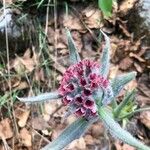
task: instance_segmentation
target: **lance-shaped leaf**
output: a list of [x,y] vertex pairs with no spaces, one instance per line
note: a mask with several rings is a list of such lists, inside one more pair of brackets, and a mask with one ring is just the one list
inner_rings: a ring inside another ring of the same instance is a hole
[[102,56],[100,62],[101,67],[100,70],[100,74],[104,76],[104,77],[108,77],[107,76],[109,72],[110,60],[110,41],[107,35],[102,31],[101,31],[104,36],[105,40],[105,45],[103,49]]
[[53,92],[41,94],[37,96],[30,97],[22,98],[17,97],[17,99],[23,102],[33,103],[34,102],[44,102],[45,101],[57,99],[61,97],[58,92],[59,91],[54,91],[56,92]]
[[76,47],[71,35],[70,31],[67,29],[66,30],[68,42],[68,46],[70,54],[69,57],[70,55],[70,63],[74,64],[80,61],[81,60],[79,54],[78,55],[78,51],[77,47]]
[[137,72],[132,72],[125,74],[117,76],[117,77],[111,80],[111,84],[114,96],[114,97],[118,95],[121,90],[125,85],[126,84],[132,80],[135,79],[136,73]]
[[83,135],[85,131],[93,122],[97,120],[97,118],[96,118],[92,120],[88,121],[84,118],[81,118],[79,119],[74,122],[61,133],[58,138],[51,143],[46,146],[40,150],[61,150],[74,140],[78,138],[82,135]]
[[113,1],[111,0],[98,0],[98,5],[100,9],[101,9],[103,13],[106,17],[110,17],[111,15],[112,7],[113,5]]
[[121,112],[124,108],[129,102],[133,101],[135,96],[136,90],[135,89],[131,91],[132,92],[127,93],[122,102],[115,108],[114,113],[115,118],[119,117],[119,116]]
[[106,111],[107,110],[103,107],[99,108],[99,116],[102,121],[106,127],[110,132],[113,137],[114,135],[114,137],[119,139],[124,142],[138,149],[143,150],[150,150],[150,148],[149,147],[145,145],[141,142],[135,138],[128,132],[126,130],[122,129],[120,125],[116,122],[115,121],[110,115],[110,113]]

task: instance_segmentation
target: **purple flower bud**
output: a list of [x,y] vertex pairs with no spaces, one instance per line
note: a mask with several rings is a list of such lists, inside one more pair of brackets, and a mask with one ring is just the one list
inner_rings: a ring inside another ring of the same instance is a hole
[[106,92],[108,87],[109,87],[109,81],[99,74],[100,66],[97,62],[92,61],[88,60],[83,60],[69,67],[64,74],[61,82],[60,83],[59,92],[62,96],[63,97],[62,100],[63,104],[66,105],[70,106],[70,108],[75,107],[75,114],[78,116],[82,116],[88,118],[97,115],[97,111],[95,102],[93,98],[92,99],[92,94],[94,94],[96,90],[97,90],[100,88],[105,89]]
[[80,84],[83,86],[85,86],[87,83],[85,79],[83,78],[80,79]]
[[86,112],[86,109],[82,107],[80,108],[78,108],[75,113],[76,115],[80,117],[80,116],[84,116]]
[[62,101],[64,105],[67,105],[74,99],[68,96],[65,97],[63,97]]
[[71,83],[70,82],[67,86],[67,88],[71,91],[75,90],[74,89],[74,85]]
[[84,88],[83,93],[85,96],[90,96],[92,93],[90,89],[85,89]]
[[94,101],[92,100],[86,100],[84,104],[85,108],[92,108],[94,104]]
[[81,96],[77,96],[75,99],[76,102],[82,104],[83,102],[83,98]]

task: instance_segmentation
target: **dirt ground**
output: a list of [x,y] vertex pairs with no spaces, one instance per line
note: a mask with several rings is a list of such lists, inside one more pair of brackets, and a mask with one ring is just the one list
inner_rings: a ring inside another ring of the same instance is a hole
[[[63,106],[60,100],[53,102],[47,102],[43,104],[24,104],[17,100],[16,96],[21,97],[36,95],[43,92],[53,91],[58,88],[62,76],[69,64],[68,59],[68,49],[65,32],[65,27],[69,28],[76,45],[82,58],[89,58],[94,60],[98,60],[101,54],[102,48],[100,43],[99,34],[100,28],[109,36],[111,43],[111,67],[109,77],[112,78],[118,74],[128,72],[133,70],[137,72],[137,78],[126,86],[124,90],[122,90],[118,98],[118,103],[120,102],[126,90],[137,88],[136,101],[136,105],[138,108],[146,106],[150,107],[150,56],[150,44],[146,40],[148,35],[150,35],[146,29],[137,36],[136,31],[132,32],[131,28],[137,25],[132,25],[135,14],[134,10],[138,7],[138,0],[122,0],[114,5],[112,16],[111,18],[104,18],[95,1],[84,2],[73,0],[68,1],[65,3],[60,3],[60,1],[52,1],[50,7],[47,7],[47,3],[38,9],[37,6],[31,5],[31,1],[26,0],[18,11],[18,7],[15,7],[14,14],[19,16],[21,12],[29,15],[28,21],[33,25],[33,29],[30,31],[30,25],[27,26],[27,30],[23,30],[27,35],[31,34],[30,40],[16,40],[9,38],[10,42],[9,52],[3,50],[0,63],[0,150],[38,150],[45,145],[57,137],[65,127],[72,123],[76,118],[74,115],[70,116],[64,121],[63,117],[67,108]],[[87,131],[83,137],[72,142],[65,150],[134,150],[134,148],[115,139],[109,135],[100,121],[93,124]],[[150,111],[146,111],[138,114],[129,119],[126,128],[131,133],[146,144],[150,146]],[[6,3],[11,5],[15,2],[10,0]],[[1,39],[1,45],[4,46]]]

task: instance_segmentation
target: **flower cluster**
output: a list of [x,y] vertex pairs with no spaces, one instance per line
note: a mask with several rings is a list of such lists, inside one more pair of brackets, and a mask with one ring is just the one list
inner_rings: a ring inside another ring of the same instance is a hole
[[68,105],[75,109],[75,114],[78,116],[84,116],[86,117],[91,116],[95,116],[97,113],[95,101],[94,102],[93,96],[97,91],[100,88],[104,90],[108,88],[109,86],[109,81],[99,74],[100,66],[98,63],[90,60],[82,60],[74,65],[70,66],[66,71],[64,74],[60,84],[59,91],[59,92],[62,97],[62,101],[64,105]]

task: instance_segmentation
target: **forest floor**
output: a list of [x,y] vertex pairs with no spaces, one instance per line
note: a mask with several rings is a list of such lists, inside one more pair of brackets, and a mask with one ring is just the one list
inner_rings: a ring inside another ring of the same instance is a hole
[[[82,58],[89,58],[95,60],[99,60],[102,49],[101,44],[99,44],[99,34],[101,29],[109,36],[111,43],[111,67],[109,77],[112,78],[118,74],[133,71],[137,71],[137,78],[126,86],[121,92],[118,98],[118,104],[127,90],[137,89],[136,100],[136,105],[138,108],[147,106],[150,107],[150,44],[145,40],[150,34],[143,27],[142,29],[135,24],[133,24],[133,19],[137,20],[137,12],[135,11],[138,6],[138,0],[124,0],[115,5],[113,9],[112,17],[108,19],[104,18],[96,2],[90,1],[89,3],[85,2],[76,2],[70,1],[60,4],[55,0],[50,3],[50,7],[47,7],[47,4],[41,6],[37,9],[37,5],[33,6],[28,2],[23,2],[23,9],[19,10],[21,13],[28,14],[31,20],[40,20],[35,28],[34,36],[30,34],[31,38],[30,44],[22,48],[23,40],[10,43],[9,51],[3,53],[7,54],[1,56],[0,67],[0,150],[38,150],[42,147],[47,144],[58,136],[64,128],[74,121],[76,117],[72,115],[63,122],[63,117],[65,113],[66,109],[59,100],[54,102],[47,102],[43,104],[24,104],[17,100],[16,96],[23,97],[37,95],[43,92],[48,92],[53,91],[59,87],[59,82],[61,79],[64,72],[69,65],[68,56],[68,49],[65,32],[65,27],[69,28],[76,45]],[[100,121],[93,124],[88,130],[83,137],[72,142],[66,149],[67,150],[134,150],[134,148],[117,140],[110,136],[106,136],[106,131],[102,123]],[[148,145],[150,145],[150,111],[146,111],[137,114],[130,118],[127,124],[126,129],[132,133],[136,137]],[[17,50],[13,43],[22,42],[21,46]],[[13,1],[9,0],[7,3],[12,5]],[[137,32],[135,28],[136,26],[138,30],[142,30]],[[15,10],[17,16],[18,14],[18,10]],[[11,56],[4,58],[9,55]]]

